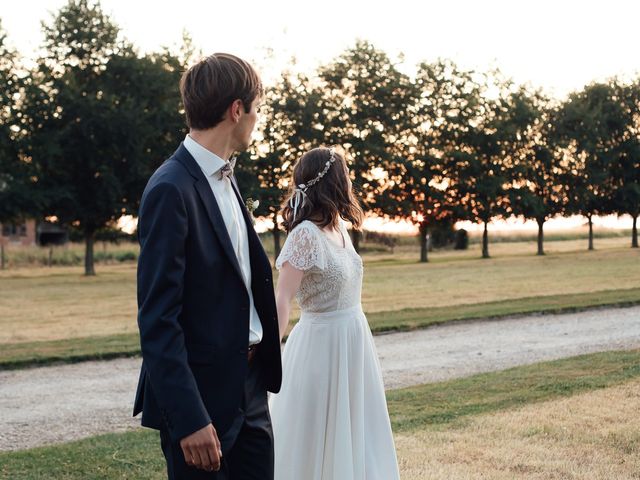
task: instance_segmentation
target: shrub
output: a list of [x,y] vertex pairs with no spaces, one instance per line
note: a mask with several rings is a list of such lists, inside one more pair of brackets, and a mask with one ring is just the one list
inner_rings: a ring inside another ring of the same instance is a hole
[[459,250],[467,250],[469,243],[469,237],[468,232],[464,229],[460,229],[455,232],[455,242],[454,249]]

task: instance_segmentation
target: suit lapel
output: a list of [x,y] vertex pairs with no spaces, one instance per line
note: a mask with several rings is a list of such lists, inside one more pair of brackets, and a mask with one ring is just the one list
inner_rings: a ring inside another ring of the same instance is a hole
[[208,182],[199,166],[183,145],[181,144],[176,154],[176,158],[186,167],[189,172],[195,179],[194,186],[203,204],[208,217],[219,240],[223,250],[240,278],[244,282],[244,278],[221,212],[218,204]]
[[195,187],[203,202],[209,218],[222,246],[224,251],[241,279],[243,279],[243,275],[235,252],[225,224],[224,219],[208,182],[205,180],[195,182]]

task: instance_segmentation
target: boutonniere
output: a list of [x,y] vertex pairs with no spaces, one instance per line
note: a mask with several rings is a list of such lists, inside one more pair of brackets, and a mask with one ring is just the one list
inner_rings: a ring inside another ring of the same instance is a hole
[[259,200],[254,200],[251,198],[247,198],[245,204],[248,211],[253,224],[255,225],[255,219],[253,213],[260,203]]

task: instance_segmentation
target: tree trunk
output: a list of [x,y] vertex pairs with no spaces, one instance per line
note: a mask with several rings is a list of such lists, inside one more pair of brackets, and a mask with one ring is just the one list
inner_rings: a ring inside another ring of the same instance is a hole
[[85,257],[85,276],[96,276],[94,265],[94,249],[95,235],[95,231],[86,230],[85,233],[85,242],[86,246]]
[[592,215],[590,215],[586,218],[588,218],[589,231],[588,250],[594,250],[593,228]]
[[5,247],[3,242],[1,245],[0,243],[0,269],[4,270],[6,266],[5,253]]
[[482,258],[490,258],[488,247],[488,222],[484,222],[484,227],[482,245]]
[[422,222],[419,227],[420,245],[420,262],[424,263],[428,262],[428,241],[427,243],[428,228],[426,222]]
[[278,257],[281,251],[281,246],[280,235],[281,233],[278,227],[277,220],[277,213],[273,215],[274,227],[272,231],[274,243],[274,262]]
[[631,247],[634,248],[639,248],[638,241],[637,222],[638,214],[633,215],[632,237],[632,243]]
[[352,241],[354,248],[357,253],[360,253],[360,240],[361,236],[360,232],[355,229],[351,230]]
[[538,227],[538,236],[537,240],[538,248],[537,255],[545,255],[544,249],[543,245],[544,237],[543,227],[545,219],[544,218],[540,219],[541,218],[537,219]]

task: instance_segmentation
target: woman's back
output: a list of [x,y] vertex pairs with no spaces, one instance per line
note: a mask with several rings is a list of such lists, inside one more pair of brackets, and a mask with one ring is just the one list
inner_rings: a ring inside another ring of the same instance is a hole
[[353,247],[344,223],[341,219],[339,229],[344,240],[344,245],[338,245],[332,240],[313,222],[306,220],[296,226],[290,233],[276,262],[278,270],[287,261],[295,268],[305,272],[295,298],[303,312],[328,312],[346,309],[360,304],[363,272],[362,260]]

